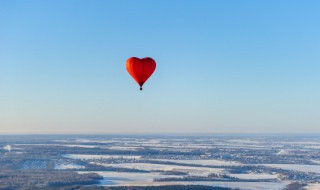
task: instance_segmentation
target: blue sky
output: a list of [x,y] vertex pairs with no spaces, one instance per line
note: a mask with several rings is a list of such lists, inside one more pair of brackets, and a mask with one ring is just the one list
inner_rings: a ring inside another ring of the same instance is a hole
[[[0,134],[23,133],[185,133],[320,133],[320,1],[248,1],[200,1],[160,0],[156,1],[138,0],[101,0],[91,1],[83,0],[21,1],[1,0],[0,8]],[[125,60],[131,56],[155,58],[157,65],[157,70],[144,86],[144,91],[140,92],[138,86],[125,69]]]

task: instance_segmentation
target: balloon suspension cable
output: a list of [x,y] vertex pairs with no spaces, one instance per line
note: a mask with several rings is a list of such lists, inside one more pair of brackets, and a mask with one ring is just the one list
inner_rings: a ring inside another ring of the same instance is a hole
[[144,83],[145,82],[141,82],[139,83],[140,87],[140,91],[142,91],[142,87]]

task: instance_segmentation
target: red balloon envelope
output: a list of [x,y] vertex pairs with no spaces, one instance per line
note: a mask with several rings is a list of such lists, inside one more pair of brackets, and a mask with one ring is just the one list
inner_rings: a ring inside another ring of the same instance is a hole
[[140,86],[140,90],[142,90],[142,87],[143,85],[151,75],[152,75],[156,68],[156,63],[153,59],[148,57],[140,59],[136,57],[132,57],[128,59],[126,63],[126,68],[128,72]]

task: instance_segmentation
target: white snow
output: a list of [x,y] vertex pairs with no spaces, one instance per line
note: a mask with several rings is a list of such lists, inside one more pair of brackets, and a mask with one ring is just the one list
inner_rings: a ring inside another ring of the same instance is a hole
[[314,149],[320,149],[320,145],[315,145],[311,146],[304,146],[305,148]]
[[310,183],[304,188],[307,190],[320,190],[320,183]]
[[73,144],[14,144],[17,146],[59,146],[72,147],[87,148],[95,148],[99,146],[89,145]]
[[164,159],[151,159],[156,161],[173,162],[177,163],[192,164],[206,165],[215,166],[235,166],[244,165],[239,162],[232,161],[228,161],[212,159],[190,160],[182,160]]
[[4,150],[11,151],[12,149],[11,145],[5,145],[3,148]]
[[283,149],[281,150],[275,154],[279,155],[286,155],[290,153],[288,150],[285,150]]
[[278,178],[278,175],[274,174],[262,174],[251,173],[247,174],[227,174],[230,176],[235,177],[241,179],[274,179]]
[[112,146],[110,147],[106,147],[106,148],[114,150],[136,150],[139,148],[137,147],[122,146]]
[[62,144],[59,146],[72,147],[87,148],[95,148],[98,146],[90,145],[84,145],[78,144],[80,145],[74,144]]
[[224,173],[224,169],[222,168],[218,168],[198,167],[181,166],[173,165],[160,164],[142,163],[121,163],[119,164],[99,164],[101,165],[114,167],[121,168],[126,168],[143,170],[150,171],[154,170],[173,171],[187,172],[190,174],[188,175],[201,176],[207,176],[211,173]]
[[152,180],[156,178],[173,177],[180,177],[182,176],[167,175],[163,175],[159,173],[147,173],[125,172],[109,172],[105,171],[101,172],[91,171],[87,171],[83,172],[77,172],[80,173],[90,173],[94,172],[104,177],[102,181],[101,179],[101,184],[107,186],[149,186],[172,185],[203,185],[234,188],[239,188],[242,190],[282,190],[289,182],[214,182],[194,181],[190,182],[184,181],[160,182],[155,182]]
[[304,172],[311,172],[320,173],[320,165],[307,165],[291,164],[264,164],[262,165],[275,168],[279,168],[288,170],[292,170]]
[[320,164],[320,160],[311,160],[312,162],[316,164]]
[[[153,182],[153,180],[157,178],[174,177],[180,177],[182,176],[169,175],[165,175],[158,173],[147,173],[127,172],[121,172],[97,171],[99,172],[94,171],[93,172],[98,174],[104,177],[104,180],[100,181],[103,183],[101,184],[107,185],[111,182],[118,184],[124,184],[129,182],[138,184],[142,182]],[[84,172],[77,172],[80,173],[91,173],[87,171],[86,171]]]
[[125,155],[97,155],[81,154],[68,154],[64,155],[65,157],[73,159],[79,159],[83,160],[96,159],[139,159],[142,157],[140,156],[133,156],[129,155],[131,156]]
[[56,164],[54,168],[55,169],[82,169],[86,167],[84,166],[83,166],[76,164]]

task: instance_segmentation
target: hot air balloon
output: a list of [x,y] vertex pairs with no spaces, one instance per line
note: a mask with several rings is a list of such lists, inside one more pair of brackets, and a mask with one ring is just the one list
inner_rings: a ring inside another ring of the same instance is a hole
[[148,57],[140,59],[141,58],[134,57],[130,57],[126,62],[126,68],[128,72],[132,77],[139,85],[141,91],[143,85],[153,73],[155,71],[156,67],[156,63],[152,58]]

